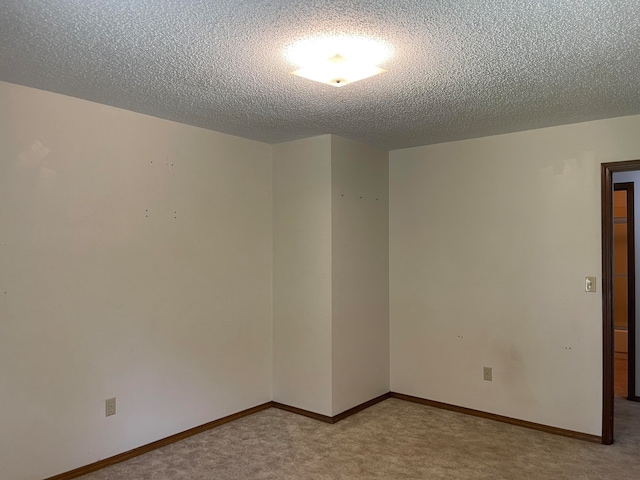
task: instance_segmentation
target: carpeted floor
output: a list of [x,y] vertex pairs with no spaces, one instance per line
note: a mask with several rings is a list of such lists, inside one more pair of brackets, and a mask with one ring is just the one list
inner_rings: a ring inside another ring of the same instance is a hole
[[640,404],[616,398],[616,444],[603,446],[393,399],[389,399],[332,426],[301,416],[272,408],[189,438],[183,441],[83,477],[82,480],[175,480],[330,479],[546,479],[638,479],[640,475]]

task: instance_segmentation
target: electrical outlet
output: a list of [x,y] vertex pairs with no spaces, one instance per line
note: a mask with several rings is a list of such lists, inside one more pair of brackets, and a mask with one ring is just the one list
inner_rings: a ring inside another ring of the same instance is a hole
[[116,397],[108,399],[105,402],[105,416],[111,416],[116,414]]
[[486,381],[492,381],[492,368],[490,367],[483,367],[483,379]]

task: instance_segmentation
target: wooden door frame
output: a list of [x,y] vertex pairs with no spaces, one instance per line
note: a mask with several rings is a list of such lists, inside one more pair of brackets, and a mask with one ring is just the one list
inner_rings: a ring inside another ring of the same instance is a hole
[[630,160],[632,161],[601,163],[601,214],[602,224],[601,228],[602,236],[602,286],[603,344],[602,433],[602,444],[613,444],[614,412],[614,382],[613,309],[613,193],[614,189],[613,178],[614,173],[640,170],[640,160]]
[[635,299],[635,225],[634,202],[635,198],[634,189],[634,182],[623,182],[621,183],[614,183],[614,191],[626,191],[627,199],[627,275],[628,283],[627,287],[628,301],[628,346],[628,386],[627,399],[633,401],[639,401],[640,397],[635,395],[636,338]]

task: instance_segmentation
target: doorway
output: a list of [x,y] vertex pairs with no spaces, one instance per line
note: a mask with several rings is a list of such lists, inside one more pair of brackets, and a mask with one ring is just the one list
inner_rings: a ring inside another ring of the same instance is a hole
[[[635,258],[634,184],[633,181],[632,182],[614,183],[613,202],[613,312],[614,334],[614,397],[624,397],[630,400],[635,400]],[[618,175],[614,174],[614,182]]]
[[[635,389],[635,346],[636,342],[635,325],[635,261],[633,253],[627,249],[627,254],[614,257],[614,233],[617,234],[617,241],[624,237],[625,243],[634,243],[634,237],[628,238],[635,233],[628,221],[633,221],[633,185],[619,185],[617,190],[625,192],[625,226],[621,228],[623,215],[618,215],[619,222],[614,224],[614,177],[615,173],[640,171],[640,160],[608,163],[601,164],[602,222],[602,275],[603,317],[603,388],[602,443],[611,444],[614,439],[614,430],[615,354],[614,339],[616,334],[615,323],[624,324],[622,317],[626,316],[628,337],[628,363],[629,367],[627,375],[627,399],[638,400]],[[627,306],[626,312],[621,297],[615,298],[616,284],[619,293],[626,294]],[[615,317],[616,311],[620,314],[617,323]],[[623,281],[623,272],[627,279]]]

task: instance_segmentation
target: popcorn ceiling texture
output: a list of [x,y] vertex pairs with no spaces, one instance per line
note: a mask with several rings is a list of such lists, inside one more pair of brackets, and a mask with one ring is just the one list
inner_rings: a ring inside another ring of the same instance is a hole
[[[0,5],[0,80],[47,90],[265,142],[274,143],[331,133],[387,149],[422,145],[568,123],[640,113],[640,1],[636,0],[310,0],[190,0],[1,0]],[[328,33],[364,35],[390,43],[396,53],[381,65],[388,73],[337,89],[288,74],[296,68],[284,56],[285,47],[298,40]]]

